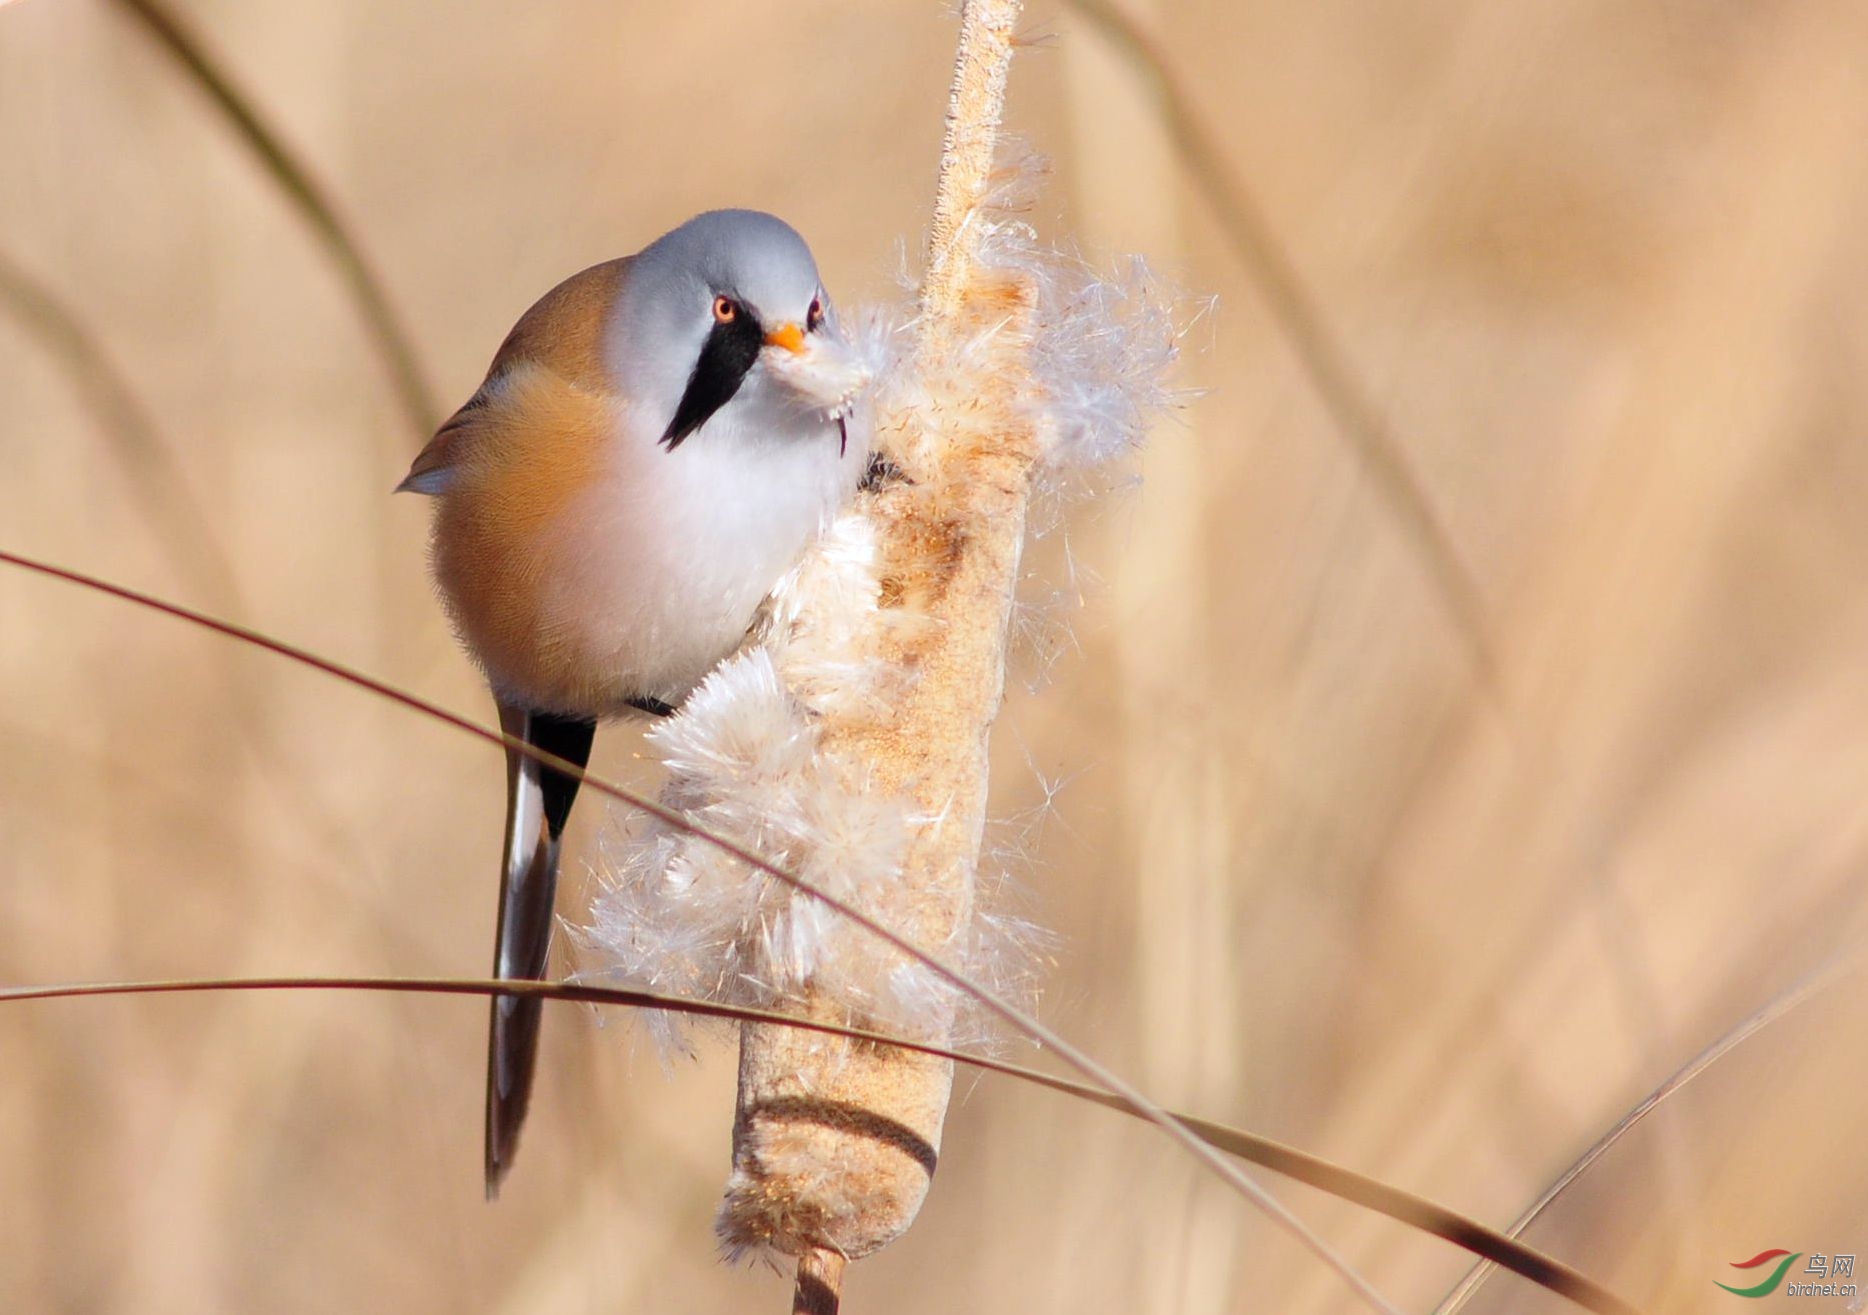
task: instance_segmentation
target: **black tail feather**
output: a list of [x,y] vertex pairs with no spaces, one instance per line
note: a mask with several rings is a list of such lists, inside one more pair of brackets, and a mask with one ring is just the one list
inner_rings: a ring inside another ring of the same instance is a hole
[[[581,781],[508,750],[508,814],[494,974],[501,979],[543,979],[547,970],[557,870],[563,830]],[[497,995],[491,1002],[486,1103],[485,1181],[488,1198],[494,1198],[515,1154],[518,1135],[527,1111],[536,1060],[542,1001]],[[588,763],[596,722],[501,706],[501,724],[506,733],[544,752],[559,756],[581,769]]]

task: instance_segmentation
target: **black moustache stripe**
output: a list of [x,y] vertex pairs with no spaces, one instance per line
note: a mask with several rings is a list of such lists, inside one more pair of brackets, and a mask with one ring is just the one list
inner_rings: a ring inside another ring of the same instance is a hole
[[660,442],[671,452],[734,396],[757,357],[763,342],[763,331],[756,320],[743,309],[734,320],[724,323],[716,322],[702,348],[674,416]]

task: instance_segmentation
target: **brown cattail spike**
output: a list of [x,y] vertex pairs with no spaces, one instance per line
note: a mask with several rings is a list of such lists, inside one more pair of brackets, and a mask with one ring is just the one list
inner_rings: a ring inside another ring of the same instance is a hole
[[[859,773],[867,792],[908,803],[917,818],[892,881],[911,896],[899,932],[933,950],[963,942],[972,913],[973,879],[985,817],[988,733],[1002,698],[1006,628],[1019,559],[1036,437],[1020,397],[1031,388],[1025,348],[1032,296],[1020,279],[981,269],[978,251],[1018,0],[969,0],[965,6],[925,284],[913,403],[877,417],[882,446],[909,477],[869,495],[860,510],[874,527],[880,600],[849,643],[867,661],[907,674],[888,703],[827,707],[817,725],[819,761]],[[801,1257],[799,1293],[824,1254],[856,1260],[893,1240],[912,1223],[931,1182],[951,1088],[952,1066],[930,1057],[766,1026],[743,1028],[733,1173],[717,1227],[729,1249],[766,1248]],[[838,603],[804,585],[793,625],[807,629]],[[852,1006],[811,984],[803,1011],[814,1017],[848,1018]]]

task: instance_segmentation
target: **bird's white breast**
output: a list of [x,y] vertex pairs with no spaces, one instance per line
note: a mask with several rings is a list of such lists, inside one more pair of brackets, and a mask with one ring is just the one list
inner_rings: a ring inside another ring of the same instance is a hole
[[559,570],[545,582],[550,639],[575,654],[574,663],[608,689],[616,705],[642,695],[676,702],[741,642],[762,600],[855,486],[868,452],[859,435],[843,446],[836,422],[818,414],[802,414],[757,392],[730,403],[672,452],[657,443],[648,418],[622,413],[602,474],[570,509]]

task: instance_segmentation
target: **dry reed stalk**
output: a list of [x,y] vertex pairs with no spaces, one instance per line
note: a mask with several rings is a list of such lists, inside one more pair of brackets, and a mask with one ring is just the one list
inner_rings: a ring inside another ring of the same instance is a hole
[[[162,0],[117,0],[119,7],[144,26],[222,114],[255,155],[261,167],[306,222],[337,269],[384,364],[409,428],[425,441],[443,416],[431,393],[412,338],[391,303],[383,280],[365,254],[361,243],[307,163],[299,157],[261,111],[256,100],[239,86],[185,21]],[[400,470],[406,455],[400,447],[384,448],[390,470]]]
[[[1573,1269],[1470,1218],[1287,1146],[1237,1129],[1176,1113],[1174,1119],[1207,1143],[1446,1240],[1602,1315],[1639,1315],[1630,1306]],[[349,977],[179,979],[137,982],[95,982],[32,986],[0,986],[0,1004],[39,1000],[231,992],[369,992],[480,996],[513,992],[511,982],[471,979]],[[1841,961],[1787,992],[1730,1032],[1645,1100],[1577,1164],[1512,1229],[1526,1227],[1551,1197],[1598,1158],[1603,1150],[1665,1099],[1752,1036],[1833,985],[1842,972]],[[707,1016],[744,1018],[761,1012],[738,1006],[709,1004],[640,992],[556,982],[524,982],[517,988],[537,998],[590,1004],[669,1009]],[[1123,1098],[1099,1089],[981,1056],[945,1051],[943,1057],[1073,1096],[1134,1117],[1142,1117]],[[811,1024],[868,1044],[892,1044],[935,1054],[936,1048],[912,1040],[852,1032],[833,1024]],[[833,1252],[805,1256],[806,1291],[823,1285]],[[542,1288],[526,1288],[503,1308],[530,1311],[549,1303],[537,1297]],[[554,1254],[533,1266],[541,1274],[573,1274],[577,1267]]]
[[[1178,1089],[1218,1105],[1232,1098],[1242,1085],[1236,1041],[1247,1033],[1237,1012],[1235,918],[1213,907],[1232,893],[1210,875],[1223,869],[1235,845],[1221,785],[1226,777],[1215,729],[1167,738],[1158,733],[1165,711],[1199,725],[1191,710],[1219,704],[1208,661],[1210,610],[1186,602],[1223,593],[1207,548],[1213,520],[1213,453],[1197,442],[1149,443],[1143,496],[1127,509],[1121,566],[1109,582],[1114,611],[1125,622],[1115,630],[1116,687],[1121,693],[1124,850],[1136,879],[1127,920],[1138,961],[1147,967],[1136,978],[1142,1079],[1153,1089]],[[1172,267],[1184,259],[1176,144],[1155,103],[1154,87],[1109,33],[1091,23],[1072,35],[1063,52],[1076,160],[1070,175],[1084,238],[1100,249],[1145,252]],[[1157,22],[1159,0],[1134,0],[1133,10]]]
[[[1121,565],[1109,581],[1120,714],[1116,763],[1121,782],[1122,850],[1131,879],[1121,886],[1134,961],[1133,1000],[1141,1079],[1150,1091],[1172,1090],[1195,1105],[1226,1108],[1245,1087],[1242,1042],[1250,1033],[1242,1003],[1250,998],[1238,951],[1240,883],[1213,881],[1237,853],[1220,726],[1198,710],[1224,705],[1209,661],[1213,609],[1188,601],[1223,597],[1229,586],[1208,548],[1216,519],[1213,450],[1179,435],[1180,441],[1148,442],[1142,476],[1146,494],[1125,507]],[[1078,232],[1093,249],[1144,252],[1167,268],[1185,267],[1182,166],[1154,84],[1116,37],[1093,22],[1073,27],[1062,51],[1074,149],[1070,174]],[[1135,1244],[1157,1259],[1147,1272],[1145,1304],[1196,1309],[1222,1309],[1236,1282],[1237,1254],[1205,1231],[1215,1226],[1196,1193],[1187,1193],[1178,1204],[1138,1221]],[[1093,1191],[1060,1208],[1060,1227],[1090,1228],[1100,1195]],[[1163,0],[1125,0],[1137,19],[1158,27],[1165,11]],[[1110,1163],[1100,1183],[1119,1190],[1134,1168]],[[1162,735],[1163,724],[1185,728],[1173,736]]]
[[126,475],[126,488],[180,579],[189,581],[221,612],[238,616],[246,611],[234,567],[219,538],[217,525],[193,490],[171,443],[163,434],[129,380],[82,317],[5,253],[0,251],[0,303],[68,371],[85,404],[92,410],[114,459]]
[[[988,732],[1002,699],[1006,631],[1022,543],[1036,436],[1017,405],[1023,335],[1013,327],[1030,311],[1029,291],[1016,280],[979,271],[977,215],[988,189],[1019,0],[972,0],[965,4],[933,223],[915,367],[924,386],[904,429],[881,437],[907,478],[871,496],[865,509],[875,530],[882,604],[856,642],[893,670],[912,673],[891,709],[860,702],[827,711],[819,730],[825,754],[862,767],[868,791],[910,801],[924,819],[909,837],[898,880],[918,895],[913,926],[900,928],[923,946],[949,945],[965,933],[986,810]],[[834,1311],[844,1263],[882,1248],[909,1227],[929,1187],[951,1089],[952,1065],[943,1059],[768,1026],[747,1025],[742,1034],[733,1172],[718,1229],[729,1247],[764,1247],[799,1257],[797,1311]],[[808,582],[795,606],[800,626],[842,607],[840,600],[812,594]],[[842,1016],[847,1006],[806,986],[806,1015]],[[921,623],[900,625],[903,610]]]
[[1495,699],[1503,693],[1492,625],[1479,583],[1426,483],[1350,353],[1341,333],[1323,308],[1258,198],[1229,161],[1224,135],[1201,111],[1166,47],[1128,5],[1104,0],[1068,0],[1069,7],[1144,73],[1156,93],[1161,121],[1182,161],[1189,182],[1205,200],[1226,239],[1251,274],[1281,330],[1354,457],[1420,559],[1468,653],[1481,688]]
[[[1136,1095],[1116,1090],[1122,1085],[1053,1034],[1048,1042],[1059,1055],[1109,1088],[1087,1086],[981,1056],[961,1054],[914,1039],[846,1029],[839,1024],[793,1021],[783,1024],[770,1015],[759,1022],[843,1035],[847,1040],[872,1047],[892,1047],[1015,1077],[1152,1122],[1161,1119],[1183,1134],[1440,1237],[1515,1272],[1601,1315],[1636,1315],[1635,1309],[1580,1273],[1475,1222],[1427,1201],[1286,1146],[1223,1125],[1144,1106]],[[598,1004],[620,1004],[747,1021],[758,1011],[735,1005],[565,983],[432,979],[302,978],[184,979],[0,988],[0,1002],[106,996],[235,991],[353,990],[484,995],[522,990],[537,997]],[[216,632],[301,665],[493,743],[502,743],[500,735],[403,691],[272,638],[106,581],[1,550],[0,563],[98,592]],[[662,807],[598,777],[586,777],[585,788],[657,815]],[[807,1256],[806,1274],[820,1280],[832,1269],[819,1248]],[[1785,1011],[1803,997],[1785,1001]]]

